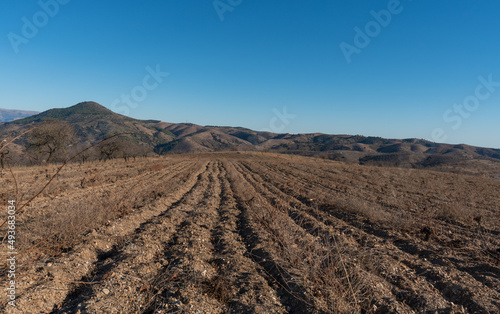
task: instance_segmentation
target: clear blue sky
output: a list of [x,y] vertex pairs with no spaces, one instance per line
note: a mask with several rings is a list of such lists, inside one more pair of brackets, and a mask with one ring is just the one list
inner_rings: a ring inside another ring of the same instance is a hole
[[[228,125],[293,133],[357,134],[395,138],[415,137],[452,143],[462,143],[499,148],[500,144],[500,52],[500,1],[453,1],[409,0],[369,1],[229,0],[205,1],[184,0],[144,1],[51,0],[33,1],[3,0],[0,4],[0,107],[5,108],[43,111],[55,107],[67,107],[85,100],[93,100],[111,109],[141,119],[157,119],[169,122],[189,122],[205,125]],[[291,116],[282,123],[276,112],[284,109]],[[157,81],[148,73],[158,66],[161,75]],[[122,94],[131,96],[132,106],[123,101]]]

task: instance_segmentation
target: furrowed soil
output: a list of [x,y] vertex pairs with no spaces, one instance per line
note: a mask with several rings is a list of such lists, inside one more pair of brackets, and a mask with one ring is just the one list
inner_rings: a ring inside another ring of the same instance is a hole
[[[410,169],[360,166],[297,156],[249,153],[214,153],[138,159],[134,161],[117,160],[68,165],[43,189],[58,169],[58,165],[13,168],[0,173],[0,219],[6,221],[8,200],[17,200],[15,249],[16,254],[15,277],[9,277],[7,224],[2,226],[0,311],[8,313],[500,313],[500,181],[493,179],[496,174],[471,175]],[[13,278],[15,282],[15,306],[10,305],[7,294]]]

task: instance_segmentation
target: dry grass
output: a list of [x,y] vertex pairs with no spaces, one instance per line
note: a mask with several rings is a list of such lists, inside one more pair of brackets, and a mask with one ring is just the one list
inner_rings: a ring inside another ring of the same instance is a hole
[[[257,201],[251,206],[253,219],[257,222],[271,235],[273,240],[278,243],[277,254],[280,264],[290,277],[290,281],[304,288],[320,302],[310,305],[337,313],[350,313],[361,312],[362,306],[367,304],[366,293],[367,287],[363,282],[360,271],[354,264],[347,265],[348,254],[343,250],[343,242],[347,240],[342,235],[337,238],[317,237],[307,234],[301,229],[285,214],[287,208],[273,207]],[[288,290],[293,291],[292,286],[287,286]]]
[[[280,287],[300,303],[326,312],[343,313],[370,312],[376,289],[367,280],[371,275],[391,279],[381,269],[387,266],[377,265],[379,251],[362,248],[361,235],[374,242],[367,234],[387,235],[387,242],[410,241],[421,250],[451,252],[450,260],[466,261],[470,269],[484,265],[493,265],[500,258],[500,199],[498,193],[500,183],[488,177],[451,174],[420,170],[363,167],[327,161],[318,166],[310,159],[273,156],[248,157],[244,154],[238,154],[247,168],[228,161],[227,177],[243,214],[238,219],[244,221],[255,234],[246,239],[254,258]],[[132,212],[141,209],[174,189],[163,181],[161,175],[168,172],[172,161],[164,158],[141,158],[131,165],[121,160],[112,160],[105,163],[93,162],[82,165],[70,164],[52,179],[58,169],[56,165],[13,168],[14,177],[7,171],[0,172],[0,185],[8,187],[1,192],[2,206],[9,197],[17,197],[20,203],[36,198],[18,217],[19,237],[16,242],[19,252],[19,270],[23,271],[42,261],[54,260],[66,253],[70,254],[76,243],[85,241],[91,233]],[[227,305],[237,293],[222,273],[209,279],[193,274],[192,279],[211,297]],[[327,224],[329,216],[347,223],[343,233]],[[153,283],[160,286],[174,280],[170,274]],[[268,189],[275,199],[258,190],[256,186]],[[473,265],[467,256],[475,256],[480,266]],[[382,247],[386,243],[381,240],[375,244]],[[256,243],[250,243],[253,236],[257,236]],[[38,194],[49,181],[48,187]],[[0,213],[0,219],[5,217],[5,213]],[[156,300],[151,294],[148,300]],[[308,211],[307,215],[296,215]]]
[[475,218],[479,223],[481,219],[479,215],[478,211],[471,208],[458,202],[453,202],[449,203],[440,204],[436,209],[434,214],[436,219],[455,221],[471,223]]
[[223,304],[226,304],[233,298],[234,294],[230,283],[228,279],[222,274],[218,274],[209,280],[203,282],[207,294],[216,299]]
[[[231,168],[230,174],[237,194],[242,196],[248,209],[250,219],[270,237],[270,243],[275,243],[273,260],[277,262],[275,273],[269,275],[282,278],[282,287],[292,296],[310,307],[336,313],[351,313],[362,312],[362,308],[368,305],[368,286],[363,282],[360,270],[356,265],[347,262],[348,256],[344,250],[343,243],[346,239],[341,235],[336,238],[324,236],[316,236],[304,232],[305,224],[297,223],[290,219],[287,206],[282,201],[271,205],[235,174],[236,170]],[[306,295],[301,295],[298,290],[306,290]]]
[[[158,197],[159,190],[155,189],[155,185],[162,186],[158,181],[153,184],[139,180],[127,181],[128,175],[122,175],[128,171],[131,177],[141,173],[158,172],[165,167],[159,162],[152,167],[143,165],[150,164],[150,159],[138,159],[133,167],[120,160],[114,160],[106,163],[96,162],[88,162],[85,166],[70,164],[56,175],[49,185],[46,185],[60,166],[54,165],[15,168],[13,174],[19,183],[18,204],[27,204],[29,200],[34,199],[16,216],[17,226],[21,231],[16,239],[16,246],[18,250],[18,269],[22,271],[30,268],[32,264],[40,260],[49,260],[56,256],[69,251],[78,243],[86,240],[88,234],[92,231],[108,224],[113,220],[123,216],[146,205]],[[13,186],[13,178],[3,174],[3,184]],[[4,219],[6,213],[0,213],[0,219]],[[13,187],[9,194],[16,195]],[[147,172],[141,169],[146,167]]]

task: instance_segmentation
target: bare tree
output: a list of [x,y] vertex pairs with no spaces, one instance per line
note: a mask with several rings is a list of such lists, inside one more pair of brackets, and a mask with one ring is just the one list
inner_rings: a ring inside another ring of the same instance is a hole
[[122,156],[127,162],[128,158],[132,158],[135,162],[136,157],[146,157],[151,154],[153,153],[153,149],[147,145],[134,142],[131,140],[127,140],[123,139],[123,147],[124,147],[122,155]]
[[133,158],[135,160],[138,154],[138,144],[122,139],[120,143],[122,148],[121,155],[121,157],[127,162],[129,158]]
[[147,157],[154,154],[153,149],[152,147],[148,147],[147,145],[140,145],[138,149],[138,156]]
[[84,143],[80,143],[72,147],[70,154],[71,156],[79,154],[77,160],[82,164],[88,161],[96,159],[97,155],[95,148],[87,148],[92,145],[84,141]]
[[67,148],[74,138],[74,130],[71,125],[63,121],[50,121],[42,124],[28,135],[27,152],[33,154],[34,160],[50,162],[59,154],[62,154]]
[[121,139],[117,138],[112,139],[102,143],[99,147],[99,154],[100,152],[99,160],[105,161],[111,158],[115,158],[122,154],[123,148],[123,143]]
[[154,152],[151,148],[146,145],[135,142],[132,138],[128,137],[120,137],[118,138],[114,138],[101,144],[99,147],[99,159],[104,161],[111,158],[123,158],[126,162],[130,159],[136,160],[136,158],[141,156],[145,157]]

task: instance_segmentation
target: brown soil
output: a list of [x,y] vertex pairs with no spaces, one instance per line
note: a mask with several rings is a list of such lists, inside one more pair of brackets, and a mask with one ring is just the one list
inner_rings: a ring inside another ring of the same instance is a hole
[[[129,163],[119,160],[67,166],[48,188],[17,216],[16,307],[8,306],[6,292],[0,297],[1,311],[16,313],[376,313],[499,313],[500,306],[500,181],[487,177],[418,170],[361,166],[304,157],[245,153],[215,153],[140,159]],[[36,194],[56,170],[56,166],[13,168],[20,192],[18,207]],[[7,200],[15,198],[15,182],[9,172],[0,173],[2,220],[6,217]],[[2,265],[0,286],[7,287],[7,267]],[[2,243],[2,257],[9,250]]]

